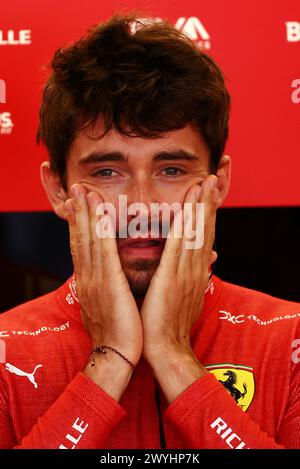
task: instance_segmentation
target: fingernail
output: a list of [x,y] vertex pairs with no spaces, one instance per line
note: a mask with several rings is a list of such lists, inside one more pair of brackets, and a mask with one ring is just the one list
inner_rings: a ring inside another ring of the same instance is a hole
[[69,198],[65,203],[65,207],[68,213],[71,214],[73,211],[73,209],[74,211],[72,202]]
[[219,200],[219,191],[217,188],[214,190],[213,197],[213,202],[217,204]]
[[79,195],[79,189],[77,185],[75,184],[71,186],[71,192],[74,198],[77,198]]
[[95,201],[95,194],[93,192],[89,192],[87,195],[87,201],[89,206],[92,207],[94,205]]
[[210,179],[209,183],[209,187],[213,192],[217,187],[218,180],[216,176],[214,176],[214,177]]

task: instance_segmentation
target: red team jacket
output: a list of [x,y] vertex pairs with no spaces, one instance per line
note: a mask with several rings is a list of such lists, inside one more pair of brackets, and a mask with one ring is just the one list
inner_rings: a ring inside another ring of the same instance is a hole
[[[0,339],[2,362],[0,366],[0,448],[100,448],[104,449],[159,448],[164,437],[166,448],[300,448],[300,305],[227,283],[213,276],[205,295],[204,308],[192,328],[191,339],[194,351],[199,360],[210,372],[193,383],[169,405],[156,384],[148,364],[141,359],[126,390],[118,403],[80,371],[85,367],[91,348],[91,341],[81,321],[74,279],[70,279],[56,291],[20,306],[0,316]],[[157,400],[156,387],[160,395]]]

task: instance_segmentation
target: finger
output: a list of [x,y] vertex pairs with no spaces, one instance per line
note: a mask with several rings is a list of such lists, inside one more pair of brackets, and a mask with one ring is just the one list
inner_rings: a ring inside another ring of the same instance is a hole
[[210,262],[210,266],[216,262],[218,256],[216,251],[212,251]]
[[[183,246],[188,248],[191,243],[186,242],[190,239],[194,241],[197,237],[197,229],[199,229],[199,223],[197,225],[197,218],[199,210],[200,200],[202,190],[201,186],[197,184],[191,187],[186,196],[184,203],[184,227]],[[191,252],[191,249],[185,249],[185,251]]]
[[163,253],[161,260],[162,265],[171,272],[176,273],[181,268],[185,268],[190,261],[192,255],[190,250],[186,249],[186,245],[187,237],[190,233],[189,227],[193,229],[193,220],[195,217],[196,207],[196,203],[199,199],[201,194],[201,186],[195,184],[188,192],[184,201],[183,210],[179,212],[175,215]]
[[[119,276],[122,271],[122,268],[117,246],[116,235],[116,220],[115,211],[114,213],[98,216],[98,220],[96,228],[96,235],[98,239],[99,253],[99,262],[101,263],[101,267],[102,275],[108,277],[113,277],[118,274]],[[96,212],[98,213],[102,213],[102,209]],[[97,210],[101,207],[98,206]]]
[[202,193],[201,200],[204,204],[204,247],[203,245],[204,256],[209,264],[212,251],[213,244],[215,237],[215,229],[216,217],[217,205],[218,193],[217,184],[218,180],[216,176],[211,175],[202,183]]
[[166,271],[166,275],[171,274],[176,274],[182,249],[183,223],[183,212],[184,211],[180,210],[175,213],[174,218],[169,231],[161,258],[160,262],[160,266]]
[[184,203],[191,203],[193,204],[199,201],[201,196],[202,191],[202,187],[200,184],[196,184],[192,186],[187,193],[185,198]]
[[185,219],[185,226],[183,242],[182,254],[180,258],[179,269],[184,274],[189,269],[202,269],[202,273],[208,273],[211,263],[211,258],[212,249],[215,233],[215,226],[216,206],[217,195],[216,190],[217,180],[216,176],[211,175],[204,180],[201,186],[197,185],[191,188],[186,197],[184,206],[186,214]]
[[78,184],[74,184],[71,188],[71,193],[73,197],[73,203],[75,208],[76,226],[76,235],[75,233],[78,255],[80,264],[80,268],[81,276],[85,278],[89,278],[91,271],[90,241],[90,225],[89,212],[86,197],[86,191],[82,185]]
[[67,199],[65,203],[65,212],[69,227],[69,231],[70,247],[72,258],[75,275],[76,277],[80,277],[80,264],[79,257],[76,240],[76,222],[75,209],[71,199]]
[[99,216],[97,214],[97,208],[100,204],[104,202],[101,196],[95,192],[89,192],[87,195],[87,201],[89,210],[90,222],[90,252],[92,269],[92,273],[98,275],[101,271],[101,243],[97,235],[97,224],[99,220]]
[[195,251],[202,247],[202,240],[203,236],[202,232],[203,228],[203,221],[201,218],[201,211],[199,210],[201,207],[200,200],[202,192],[202,187],[198,184],[191,187],[186,196],[184,203],[184,229],[182,241],[182,251],[179,263],[179,269],[183,270],[190,266],[194,255]]
[[218,183],[218,179],[217,176],[213,175],[209,175],[203,182],[201,187],[202,189],[201,202],[207,203],[208,204],[211,211],[215,213],[217,208],[218,193],[218,189],[217,187]]

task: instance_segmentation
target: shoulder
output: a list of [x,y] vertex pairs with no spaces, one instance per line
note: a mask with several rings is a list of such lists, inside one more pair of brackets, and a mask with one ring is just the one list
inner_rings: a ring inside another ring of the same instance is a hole
[[293,327],[300,324],[300,303],[285,300],[254,290],[236,285],[226,282],[222,282],[222,292],[219,303],[220,308],[219,313],[222,319],[237,323],[241,322],[246,323],[252,323],[262,326],[275,325],[277,322],[281,327],[290,324],[288,327]]
[[63,317],[62,309],[58,301],[58,294],[63,287],[63,285],[56,290],[30,301],[29,301],[0,314],[0,338],[8,338],[24,336],[32,336],[39,333],[38,331],[53,325],[53,323]]

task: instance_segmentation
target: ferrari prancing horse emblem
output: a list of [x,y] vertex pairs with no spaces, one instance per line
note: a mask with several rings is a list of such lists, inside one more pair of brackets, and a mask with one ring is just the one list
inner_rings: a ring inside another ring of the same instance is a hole
[[250,405],[254,397],[255,387],[253,368],[247,366],[225,363],[223,364],[207,365],[206,368],[209,372],[213,373],[218,380],[226,389],[235,400],[238,406],[244,411],[246,411]]

